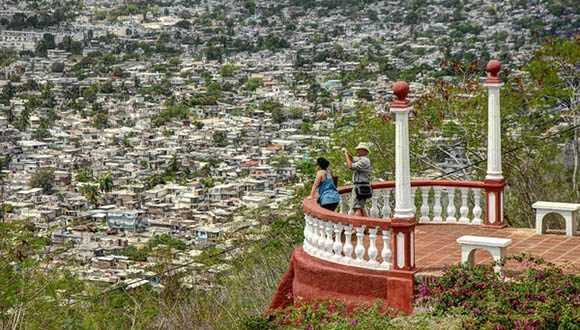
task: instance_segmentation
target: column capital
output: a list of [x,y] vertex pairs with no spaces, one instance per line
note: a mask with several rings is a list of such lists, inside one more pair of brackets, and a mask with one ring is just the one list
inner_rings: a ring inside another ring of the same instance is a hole
[[395,112],[399,111],[401,112],[410,110],[410,103],[407,97],[410,89],[408,83],[404,81],[397,81],[392,85],[393,93],[396,95],[397,99],[391,102],[390,108],[391,112]]
[[488,62],[488,63],[486,67],[486,71],[489,73],[485,82],[485,86],[494,86],[496,85],[501,86],[502,82],[500,78],[499,77],[499,73],[501,69],[501,63],[499,60],[493,59]]

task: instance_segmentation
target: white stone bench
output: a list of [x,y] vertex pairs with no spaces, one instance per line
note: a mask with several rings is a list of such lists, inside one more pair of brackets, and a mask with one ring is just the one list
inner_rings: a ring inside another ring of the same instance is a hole
[[[461,263],[467,263],[473,266],[474,264],[474,254],[475,250],[480,249],[488,251],[491,254],[494,261],[500,261],[506,254],[506,248],[512,243],[512,239],[490,237],[486,237],[465,235],[458,238],[457,241],[461,248]],[[494,270],[499,273],[501,270],[501,266],[495,266]]]
[[560,214],[565,220],[566,236],[573,236],[576,232],[577,223],[576,222],[576,214],[579,209],[580,211],[580,204],[576,203],[566,203],[554,202],[538,201],[531,206],[536,210],[536,233],[539,235],[545,233],[544,218],[547,214],[553,213]]

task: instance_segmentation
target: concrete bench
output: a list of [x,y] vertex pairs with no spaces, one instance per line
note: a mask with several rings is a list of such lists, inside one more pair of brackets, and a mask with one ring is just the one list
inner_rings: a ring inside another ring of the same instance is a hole
[[576,222],[576,214],[579,209],[580,211],[580,204],[576,203],[564,203],[554,202],[538,201],[531,206],[536,210],[536,233],[539,235],[545,233],[544,218],[547,214],[553,213],[560,214],[565,220],[566,236],[573,236],[576,232],[577,223]]
[[[488,251],[491,254],[494,261],[500,261],[506,254],[506,248],[512,243],[512,239],[490,237],[486,237],[465,235],[458,238],[457,241],[461,248],[461,262],[474,266],[474,254],[475,250],[480,249]],[[494,270],[499,273],[501,270],[501,266],[495,266]]]

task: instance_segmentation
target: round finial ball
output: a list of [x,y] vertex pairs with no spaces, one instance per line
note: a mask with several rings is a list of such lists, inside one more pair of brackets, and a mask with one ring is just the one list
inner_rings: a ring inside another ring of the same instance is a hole
[[486,67],[486,71],[489,72],[492,77],[497,77],[499,72],[501,68],[501,64],[500,61],[494,59],[489,61]]
[[392,88],[393,92],[397,97],[400,100],[405,100],[409,92],[409,85],[407,82],[403,81],[398,81],[393,84]]

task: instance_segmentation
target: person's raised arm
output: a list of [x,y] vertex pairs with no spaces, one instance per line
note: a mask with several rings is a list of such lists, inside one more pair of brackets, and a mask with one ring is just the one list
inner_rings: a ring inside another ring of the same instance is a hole
[[345,156],[347,168],[352,169],[352,155],[349,154],[346,148],[343,148],[343,151]]
[[316,195],[317,191],[318,188],[322,180],[323,176],[323,171],[318,171],[316,177],[315,181],[312,186],[310,194],[308,198],[310,199],[314,199]]

